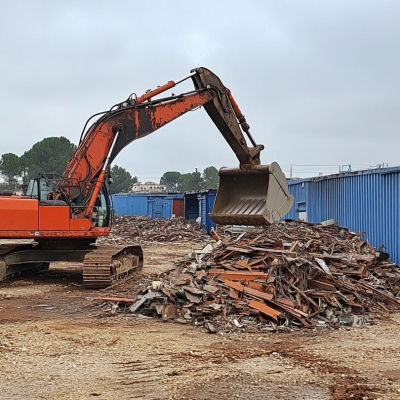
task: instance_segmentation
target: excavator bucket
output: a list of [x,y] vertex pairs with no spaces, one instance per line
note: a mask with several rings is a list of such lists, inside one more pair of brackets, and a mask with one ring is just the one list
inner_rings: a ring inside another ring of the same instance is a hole
[[239,225],[262,226],[271,224],[273,222],[278,221],[291,209],[293,202],[293,196],[289,195],[287,182],[285,176],[276,161],[269,165],[259,165],[248,168],[221,168],[219,172],[220,180],[220,184],[212,213],[208,214],[215,223],[225,225]]

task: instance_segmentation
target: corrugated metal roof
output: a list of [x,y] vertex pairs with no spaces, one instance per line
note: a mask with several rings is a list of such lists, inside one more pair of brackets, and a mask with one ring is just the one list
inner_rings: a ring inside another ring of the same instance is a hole
[[375,174],[382,174],[382,175],[394,173],[400,173],[400,166],[394,166],[396,167],[379,168],[346,172],[336,173],[338,174],[323,175],[309,178],[293,179],[295,180],[288,179],[288,184],[292,184],[305,182],[314,181],[312,182],[323,180],[335,179],[354,176],[361,176]]

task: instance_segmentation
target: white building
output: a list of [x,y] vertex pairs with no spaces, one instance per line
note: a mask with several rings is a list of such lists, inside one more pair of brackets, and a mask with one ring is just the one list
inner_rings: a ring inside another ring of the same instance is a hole
[[159,183],[151,182],[146,182],[144,183],[138,182],[133,185],[132,190],[133,193],[141,193],[139,192],[148,193],[159,193],[166,192],[166,186]]

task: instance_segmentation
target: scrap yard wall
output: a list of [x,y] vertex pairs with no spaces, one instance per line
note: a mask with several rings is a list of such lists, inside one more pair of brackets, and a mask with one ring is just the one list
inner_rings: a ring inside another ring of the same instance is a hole
[[392,261],[400,265],[400,251],[399,247],[400,237],[399,231],[400,221],[400,167],[395,167],[344,173],[314,178],[288,181],[289,191],[295,197],[292,210],[283,219],[302,219],[308,222],[319,223],[325,220],[334,219],[339,225],[360,233],[365,233],[365,237],[375,248],[380,248],[382,244],[385,246],[384,251],[390,253]]

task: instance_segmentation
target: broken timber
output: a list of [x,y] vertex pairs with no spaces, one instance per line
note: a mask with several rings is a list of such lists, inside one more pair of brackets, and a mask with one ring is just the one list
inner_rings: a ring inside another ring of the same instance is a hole
[[[398,266],[389,261],[388,255],[373,248],[357,234],[336,226],[325,226],[296,222],[274,223],[266,228],[260,228],[243,233],[238,236],[226,237],[221,233],[214,235],[219,241],[176,263],[176,268],[155,278],[157,285],[150,290],[151,282],[146,281],[140,289],[127,290],[126,298],[111,298],[107,301],[132,304],[129,308],[131,312],[177,320],[182,323],[194,323],[204,325],[208,331],[247,329],[264,330],[335,327],[368,323],[400,308],[400,274]],[[134,304],[128,299],[138,299]]]

